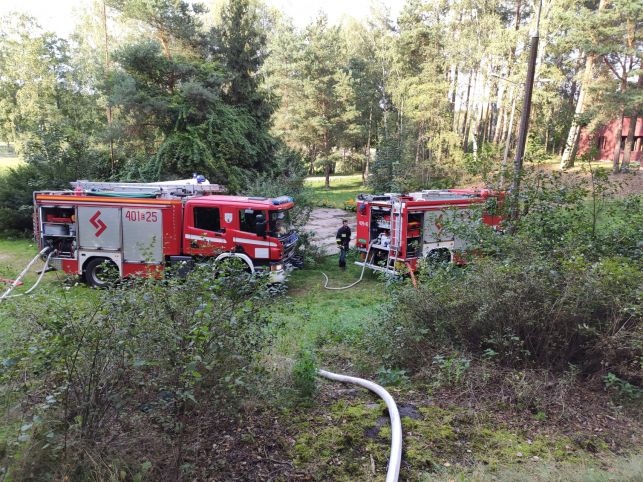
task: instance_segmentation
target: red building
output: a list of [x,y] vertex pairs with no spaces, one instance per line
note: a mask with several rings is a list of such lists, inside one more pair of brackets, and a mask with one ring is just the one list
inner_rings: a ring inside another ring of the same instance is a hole
[[[585,127],[581,130],[578,149],[578,155],[586,154],[591,148],[596,147],[598,150],[598,160],[612,160],[616,144],[616,136],[620,119],[615,119],[592,134]],[[643,118],[637,118],[630,161],[641,161],[643,157]],[[621,161],[622,161],[630,125],[631,119],[626,117],[623,122],[622,136],[620,140],[621,144]]]

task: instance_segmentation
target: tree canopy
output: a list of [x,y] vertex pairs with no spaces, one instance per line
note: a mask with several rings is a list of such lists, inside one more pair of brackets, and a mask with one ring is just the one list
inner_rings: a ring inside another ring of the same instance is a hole
[[[530,32],[536,27],[536,4],[522,0],[460,0],[446,1],[408,0],[398,18],[391,18],[385,7],[374,7],[366,21],[348,20],[332,25],[322,13],[305,27],[296,28],[291,20],[257,0],[227,0],[212,12],[202,4],[178,0],[105,0],[87,9],[73,37],[64,40],[42,30],[32,19],[14,16],[4,19],[0,44],[0,137],[15,144],[28,162],[34,145],[56,137],[64,149],[83,145],[76,156],[87,175],[144,180],[184,177],[198,171],[236,191],[251,177],[272,168],[281,142],[303,154],[309,173],[360,172],[377,189],[408,190],[420,187],[449,186],[468,174],[503,173],[484,180],[499,187],[506,179],[507,159],[514,147],[522,101]],[[549,156],[562,156],[565,167],[573,163],[581,126],[591,130],[612,119],[634,118],[641,113],[641,38],[642,6],[634,0],[543,0],[529,145]],[[614,170],[627,167],[636,142],[630,128],[623,153],[616,146]]]

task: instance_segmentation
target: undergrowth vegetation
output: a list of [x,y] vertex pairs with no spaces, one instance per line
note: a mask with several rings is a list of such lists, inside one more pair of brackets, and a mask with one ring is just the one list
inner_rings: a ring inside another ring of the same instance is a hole
[[643,282],[640,241],[643,237],[643,218],[640,195],[609,203],[599,197],[586,197],[588,191],[579,183],[562,184],[541,172],[528,181],[519,227],[507,227],[507,234],[499,234],[484,224],[472,222],[450,227],[469,240],[469,253],[485,254],[471,259],[467,267],[427,264],[419,277],[419,289],[410,287],[400,290],[373,328],[372,344],[377,355],[387,360],[389,366],[418,372],[428,366],[445,365],[444,352],[458,350],[512,368],[542,368],[563,373],[571,364],[584,375],[608,376],[613,389],[637,398],[642,381],[643,335],[640,287]]
[[[185,279],[123,280],[104,290],[92,290],[48,274],[38,294],[4,303],[0,315],[0,407],[0,480],[205,480],[209,478],[263,480],[369,480],[385,474],[390,433],[386,411],[376,398],[361,390],[318,380],[318,368],[365,376],[387,386],[402,410],[404,434],[403,478],[409,480],[522,480],[533,471],[544,480],[564,480],[575,466],[603,481],[602,456],[613,472],[635,481],[641,473],[638,447],[643,341],[641,310],[643,216],[640,196],[608,200],[610,186],[596,175],[593,187],[540,173],[526,179],[520,224],[498,232],[460,216],[444,226],[468,240],[468,265],[460,266],[427,259],[417,276],[417,289],[409,281],[366,272],[363,281],[348,291],[323,290],[321,271],[328,273],[331,287],[347,285],[361,275],[352,251],[346,271],[339,271],[336,257],[322,257],[312,244],[304,247],[305,268],[291,272],[287,289],[274,290],[262,276],[253,278],[233,265],[224,271],[201,265]],[[303,174],[288,154],[275,170],[247,185],[248,193],[287,194],[302,197],[297,223],[302,225],[315,198],[301,184]],[[2,276],[14,277],[36,249],[24,241],[0,241]],[[503,205],[484,207],[501,214]]]
[[[204,266],[193,271],[186,279],[146,280],[130,281],[100,293],[98,301],[90,303],[42,297],[39,304],[17,304],[11,309],[20,310],[24,324],[22,334],[17,336],[0,365],[0,379],[4,387],[2,395],[16,401],[22,420],[17,438],[9,441],[0,454],[13,459],[9,475],[14,480],[36,479],[77,480],[137,479],[181,472],[184,459],[189,453],[189,434],[198,429],[199,419],[193,411],[205,406],[216,413],[232,415],[254,389],[262,369],[257,360],[266,343],[264,328],[269,318],[263,307],[269,295],[263,278],[251,278],[239,267],[230,267],[223,272]],[[176,457],[166,457],[167,450],[175,451]],[[163,448],[155,454],[154,446]]]

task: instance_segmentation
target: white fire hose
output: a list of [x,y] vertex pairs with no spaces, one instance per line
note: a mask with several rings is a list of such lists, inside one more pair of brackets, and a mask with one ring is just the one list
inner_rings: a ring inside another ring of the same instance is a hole
[[[386,478],[386,482],[397,482],[399,477],[402,449],[402,432],[400,415],[394,400],[387,390],[375,383],[365,379],[333,373],[325,370],[319,369],[318,374],[323,377],[338,382],[355,384],[363,387],[373,392],[385,401],[388,410],[391,423],[391,445],[390,456]],[[38,286],[46,271],[51,257],[55,252],[49,248],[45,248],[32,259],[4,293],[0,297],[0,304],[4,299],[12,298],[29,294]],[[15,295],[10,295],[11,291],[17,286],[38,258],[50,251],[45,261],[45,264],[36,282],[29,290],[24,293]],[[354,285],[361,281],[364,273],[365,263],[363,267],[360,279],[351,285],[341,288],[326,288],[329,289],[345,289]],[[329,279],[325,275],[327,283]],[[368,258],[369,247],[366,259]]]
[[348,289],[356,285],[362,281],[365,272],[367,260],[371,250],[372,242],[368,247],[368,249],[365,257],[360,276],[358,280],[346,286],[340,287],[328,287],[329,279],[325,272],[321,272],[325,279],[324,283],[323,288],[329,290],[343,290]]
[[400,415],[394,400],[390,394],[382,387],[368,380],[360,378],[337,374],[319,369],[319,375],[334,381],[359,385],[375,393],[384,400],[387,406],[391,423],[391,443],[390,456],[386,478],[386,482],[397,482],[399,477],[402,451],[402,431]]
[[[48,268],[50,259],[54,252],[50,247],[46,247],[32,259],[4,293],[0,297],[0,304],[4,299],[13,298],[30,294],[39,284]],[[37,260],[49,251],[49,253],[45,261],[45,263],[35,284],[28,290],[24,293],[14,295],[10,295],[14,288],[19,285],[21,280]]]

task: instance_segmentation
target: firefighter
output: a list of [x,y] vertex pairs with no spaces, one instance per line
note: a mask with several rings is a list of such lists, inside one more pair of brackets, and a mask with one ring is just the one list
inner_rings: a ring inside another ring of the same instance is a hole
[[346,254],[348,250],[351,236],[351,231],[348,225],[348,222],[345,218],[342,222],[342,227],[339,228],[336,235],[336,241],[338,246],[340,250],[339,263],[339,267],[344,271],[346,267]]

